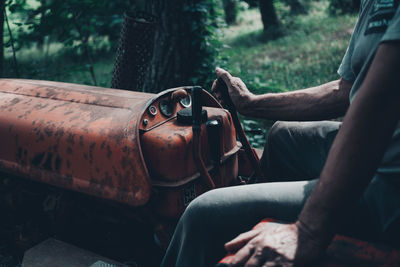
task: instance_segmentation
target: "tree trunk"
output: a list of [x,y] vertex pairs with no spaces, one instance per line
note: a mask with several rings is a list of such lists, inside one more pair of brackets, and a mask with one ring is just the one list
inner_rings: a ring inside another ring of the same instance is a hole
[[5,0],[0,0],[0,77],[3,77],[4,73],[3,71],[4,61],[4,36],[4,18],[5,4]]
[[253,8],[258,7],[258,0],[243,0],[247,3],[248,3],[250,8]]
[[223,4],[225,15],[225,20],[228,25],[231,25],[236,23],[237,13],[237,0],[223,0]]
[[205,27],[209,14],[213,10],[203,10],[207,5],[207,0],[151,0],[149,4],[148,8],[158,21],[155,36],[153,54],[146,80],[143,87],[144,91],[151,92],[158,92],[165,89],[185,85],[191,85],[202,81],[198,79],[205,70],[210,70],[211,74],[214,66],[210,66],[207,62],[211,56],[206,50],[211,46],[205,43],[205,39],[207,35]]
[[279,36],[280,34],[280,24],[273,4],[273,0],[259,0],[259,7],[261,15],[264,28],[264,33],[267,37],[271,38],[275,38]]
[[360,8],[361,2],[361,0],[352,0],[353,8],[354,12],[358,12]]

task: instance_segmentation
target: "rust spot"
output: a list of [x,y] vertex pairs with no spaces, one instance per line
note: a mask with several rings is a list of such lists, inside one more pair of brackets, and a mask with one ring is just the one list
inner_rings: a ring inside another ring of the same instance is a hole
[[60,168],[62,162],[61,158],[58,154],[55,156],[54,163],[54,171],[58,171]]
[[45,153],[40,153],[36,154],[31,163],[32,163],[33,166],[35,166],[39,167],[41,164],[45,156]]
[[106,155],[108,159],[110,159],[112,154],[112,153],[111,149],[109,145],[107,145],[107,155]]
[[64,134],[64,129],[62,128],[58,128],[55,134],[55,136],[61,138]]
[[44,129],[45,134],[49,137],[51,137],[53,134],[52,129],[50,127],[46,126]]
[[74,141],[75,135],[74,133],[69,133],[67,138],[67,142],[73,145],[75,144],[75,139]]
[[106,142],[104,140],[101,144],[100,148],[101,150],[104,149],[105,145]]
[[51,170],[52,168],[52,160],[53,154],[51,153],[47,153],[47,157],[46,155],[44,163],[40,166],[47,170]]
[[21,100],[19,98],[15,98],[10,101],[10,106],[12,106],[18,104]]

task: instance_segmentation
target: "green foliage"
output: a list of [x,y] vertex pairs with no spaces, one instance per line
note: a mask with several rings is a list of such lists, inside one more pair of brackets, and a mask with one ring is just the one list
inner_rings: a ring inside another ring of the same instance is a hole
[[13,22],[14,25],[18,27],[18,38],[19,48],[23,45],[31,45],[35,43],[39,45],[43,45],[44,39],[47,37],[54,41],[60,42],[69,47],[76,49],[76,53],[82,53],[82,45],[88,42],[92,43],[91,47],[95,47],[106,38],[114,42],[118,37],[123,12],[129,9],[130,5],[129,1],[118,0],[110,1],[70,0],[66,1],[60,0],[42,0],[35,2],[30,2],[29,6],[25,0],[10,0],[9,9],[11,13],[17,13]]
[[[35,47],[45,55],[41,57],[47,61],[48,53],[52,44],[57,43],[63,45],[60,51],[69,57],[78,59],[84,57],[84,61],[80,62],[82,68],[90,72],[92,79],[92,84],[97,84],[94,66],[94,56],[101,52],[110,52],[117,43],[121,26],[123,13],[136,6],[132,1],[121,0],[107,1],[77,0],[7,0],[7,10],[10,15],[10,19],[14,41],[15,50],[25,49],[31,49]],[[10,38],[6,39],[6,47],[10,47]],[[20,53],[16,55],[19,57]]]
[[190,78],[193,84],[198,84],[202,85],[206,88],[210,88],[213,81],[213,66],[215,66],[221,45],[219,38],[219,29],[223,23],[222,8],[221,4],[213,0],[204,0],[202,1],[195,1],[195,3],[188,3],[184,10],[182,23],[187,23],[192,30],[190,36],[187,37],[191,39],[192,45],[197,48],[192,57],[192,63],[195,64],[194,70]]

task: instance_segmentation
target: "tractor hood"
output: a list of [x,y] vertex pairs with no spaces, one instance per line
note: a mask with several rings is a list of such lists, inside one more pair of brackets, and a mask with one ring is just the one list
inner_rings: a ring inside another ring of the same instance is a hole
[[150,196],[150,184],[149,175],[141,153],[138,124],[139,119],[147,102],[156,95],[151,94],[64,83],[44,81],[8,79],[0,79],[0,170],[42,182],[107,199],[114,200],[135,206],[142,205],[147,202]]

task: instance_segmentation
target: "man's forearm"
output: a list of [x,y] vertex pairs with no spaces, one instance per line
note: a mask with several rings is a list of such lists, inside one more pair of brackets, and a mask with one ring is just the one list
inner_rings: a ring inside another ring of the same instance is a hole
[[358,201],[366,187],[372,178],[380,162],[389,143],[399,117],[400,89],[399,91],[400,79],[398,72],[400,68],[400,43],[388,43],[380,46],[368,73],[344,120],[341,128],[334,142],[319,180],[299,217],[299,221],[315,235],[322,240],[328,241],[336,229],[336,225],[341,220],[347,209]]
[[352,84],[344,80],[337,80],[315,87],[283,93],[275,93],[259,95],[254,95],[242,111],[243,115],[255,117],[264,118],[275,120],[283,120],[294,121],[331,119],[344,115],[349,105],[349,94]]

